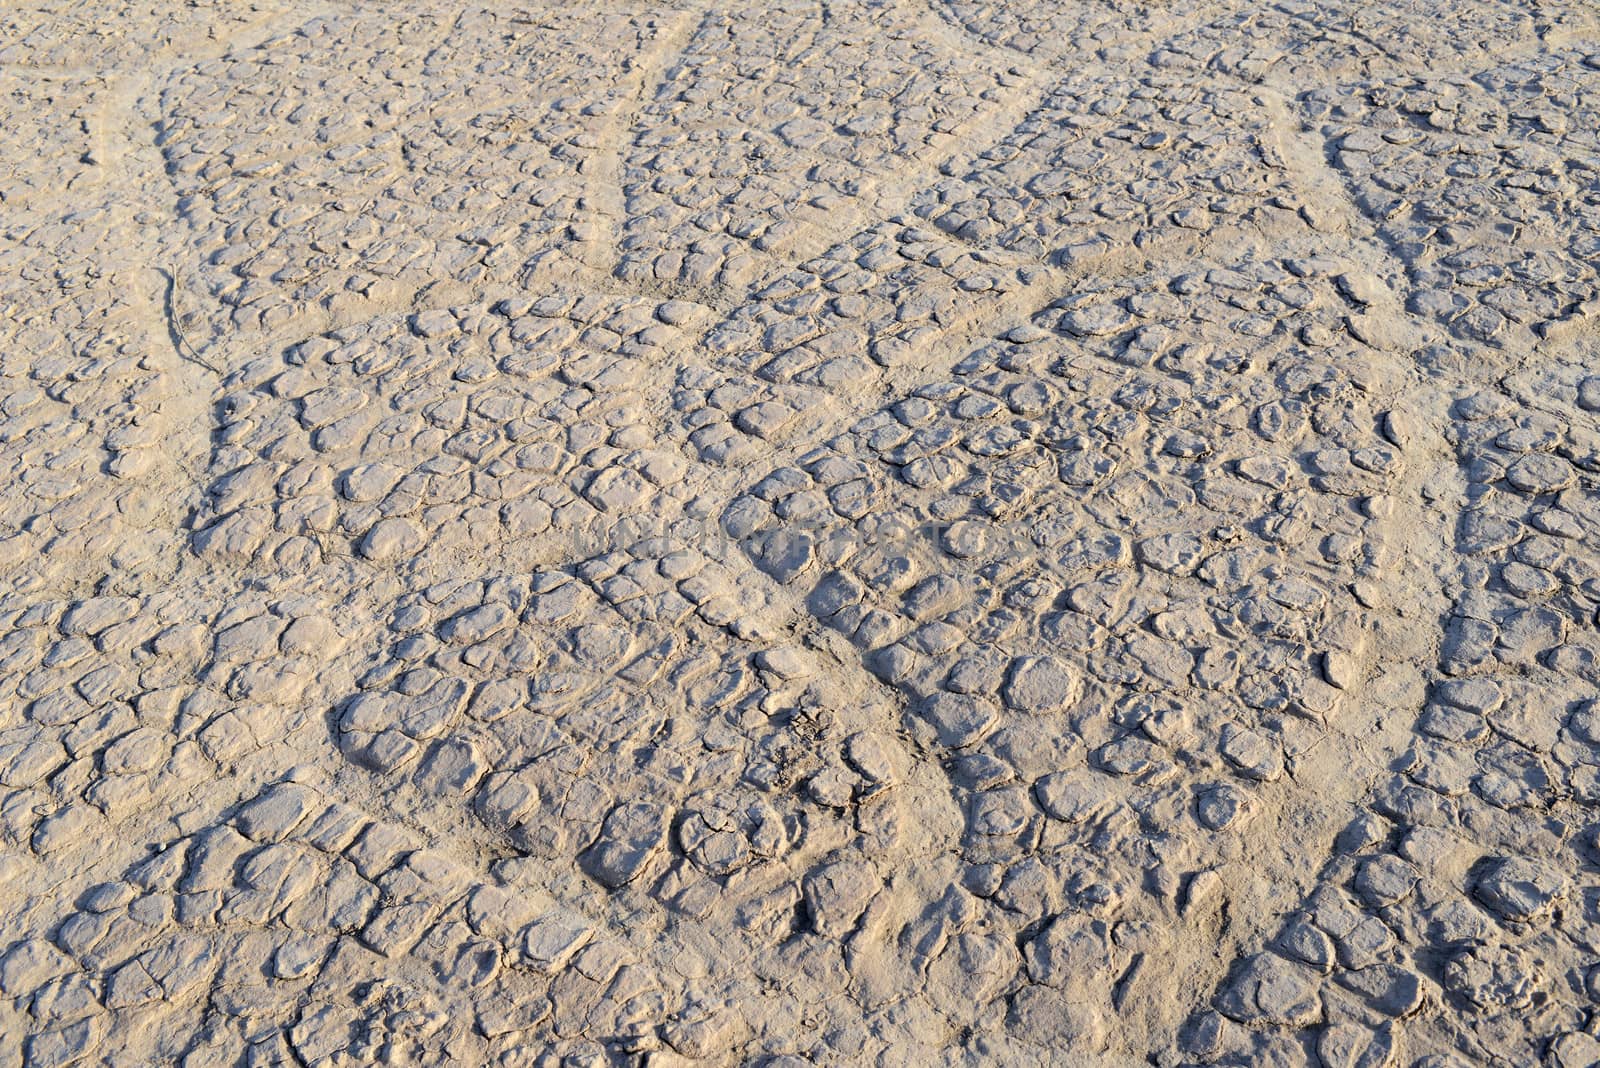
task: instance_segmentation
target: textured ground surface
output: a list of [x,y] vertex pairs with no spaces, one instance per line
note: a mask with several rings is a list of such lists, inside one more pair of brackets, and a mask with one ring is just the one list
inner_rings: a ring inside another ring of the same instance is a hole
[[1062,1065],[1591,1066],[1600,1052],[1600,12],[1587,0],[1112,0],[473,4],[22,0],[0,12],[0,924],[0,1065]]

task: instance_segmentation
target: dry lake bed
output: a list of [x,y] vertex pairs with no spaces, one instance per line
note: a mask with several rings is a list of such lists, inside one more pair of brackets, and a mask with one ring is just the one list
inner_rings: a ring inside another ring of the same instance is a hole
[[0,1066],[221,1066],[1240,1066],[1589,1068],[1600,1054],[1600,9],[1588,0],[918,0],[528,3],[20,0],[0,16]]

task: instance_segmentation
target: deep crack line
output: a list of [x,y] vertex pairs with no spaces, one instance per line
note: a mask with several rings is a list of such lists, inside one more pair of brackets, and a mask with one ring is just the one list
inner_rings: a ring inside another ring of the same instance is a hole
[[205,360],[187,340],[178,324],[175,308],[176,276],[172,269],[158,266],[153,269],[163,277],[165,282],[162,300],[166,331],[175,352],[179,358],[198,366],[220,379],[224,373],[222,369]]

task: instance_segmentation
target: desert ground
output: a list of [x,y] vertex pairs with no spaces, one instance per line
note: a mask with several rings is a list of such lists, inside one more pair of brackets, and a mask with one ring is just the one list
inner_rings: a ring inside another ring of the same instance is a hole
[[0,19],[0,1066],[914,1066],[1586,1067],[1600,1062],[1600,15],[1591,0],[821,0],[9,2]]

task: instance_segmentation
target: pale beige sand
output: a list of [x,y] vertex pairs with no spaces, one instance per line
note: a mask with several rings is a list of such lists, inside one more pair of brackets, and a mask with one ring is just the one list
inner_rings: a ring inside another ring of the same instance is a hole
[[0,1065],[1063,1065],[1592,1066],[1600,1053],[1600,10],[1587,0],[1017,0],[696,3],[19,2],[0,14]]

